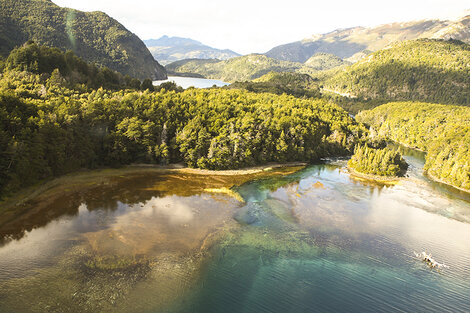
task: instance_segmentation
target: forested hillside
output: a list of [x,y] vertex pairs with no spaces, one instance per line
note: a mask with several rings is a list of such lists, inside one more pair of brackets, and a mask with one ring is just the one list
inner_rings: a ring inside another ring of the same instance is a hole
[[102,12],[83,12],[57,6],[49,0],[1,0],[0,5],[0,55],[7,57],[10,51],[32,39],[39,44],[59,48],[64,51],[71,50],[87,61],[95,63],[101,66],[106,66],[123,74],[142,79],[148,78],[155,79],[166,79],[166,73],[164,68],[156,62],[143,42],[135,35],[118,22]]
[[[265,93],[257,94],[241,90],[212,89],[206,90],[195,89],[170,91],[163,89],[158,92],[125,89],[114,91],[106,88],[88,89],[75,85],[74,89],[66,79],[60,79],[62,70],[52,70],[60,60],[60,56],[50,65],[51,58],[40,58],[25,67],[15,63],[14,52],[7,61],[0,82],[0,194],[7,194],[44,179],[83,168],[92,168],[133,163],[156,163],[183,162],[192,167],[215,169],[236,168],[269,162],[304,161],[313,161],[326,156],[348,154],[367,131],[338,106],[319,100],[304,100],[285,95],[281,96]],[[66,62],[64,71],[73,66]]]
[[[9,56],[4,62],[0,62],[0,68],[6,69],[4,76],[12,75],[16,77],[24,76],[23,71],[41,75],[48,77],[48,84],[62,86],[73,89],[84,91],[101,87],[116,90],[125,88],[136,89],[153,89],[152,80],[146,79],[141,83],[138,79],[123,75],[108,68],[104,67],[99,68],[94,64],[88,63],[78,57],[71,51],[63,52],[57,48],[42,46],[29,42],[21,47],[14,49]],[[11,83],[18,83],[14,79]],[[4,79],[6,82],[10,79]]]
[[334,68],[345,65],[351,64],[351,63],[343,61],[343,60],[335,55],[326,53],[317,53],[308,59],[304,64],[309,67],[313,69],[318,71],[331,69]]
[[243,89],[257,93],[266,92],[280,95],[285,94],[292,95],[296,97],[321,98],[320,88],[313,78],[307,74],[287,72],[271,72],[259,78],[252,81],[240,82],[235,82],[223,88],[230,89]]
[[271,72],[293,72],[307,74],[311,74],[323,70],[331,69],[337,67],[347,64],[340,59],[331,55],[321,54],[314,57],[308,63],[304,64],[293,62],[281,61],[258,54],[251,54],[244,56],[238,57],[227,60],[214,60],[192,59],[178,61],[171,63],[166,66],[167,72],[179,75],[192,73],[207,78],[222,80],[226,82],[245,81],[253,80]]
[[454,40],[449,41],[424,39],[400,43],[374,53],[365,59],[345,69],[324,82],[324,88],[340,93],[366,100],[415,100],[449,104],[470,105],[470,45]]
[[194,59],[178,61],[169,64],[165,67],[169,72],[186,73],[193,73],[201,75],[206,78],[217,79],[227,82],[244,81],[255,79],[273,71],[278,72],[293,72],[300,69],[303,65],[299,63],[281,61],[269,58],[263,55],[255,54],[238,57],[227,60],[204,60]]
[[385,104],[369,111],[364,111],[357,115],[357,119],[372,126],[378,136],[387,138],[413,148],[417,148],[427,152],[425,170],[433,177],[451,185],[468,190],[470,190],[470,108],[459,106],[423,103],[417,102],[401,102]]

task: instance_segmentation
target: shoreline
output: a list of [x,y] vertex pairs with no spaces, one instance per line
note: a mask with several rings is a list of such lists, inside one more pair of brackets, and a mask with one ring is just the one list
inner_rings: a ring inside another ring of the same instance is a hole
[[359,172],[348,166],[347,165],[346,170],[350,175],[350,176],[354,179],[365,181],[364,180],[372,181],[380,183],[387,185],[396,185],[406,177],[401,177],[393,176],[389,177],[385,176],[380,176],[371,174],[367,174]]
[[255,175],[264,173],[268,174],[277,170],[308,166],[306,162],[291,162],[287,163],[272,163],[263,165],[248,167],[236,170],[207,170],[203,169],[189,168],[181,164],[170,164],[165,166],[150,164],[133,164],[118,168],[105,168],[72,172],[46,181],[40,182],[32,186],[19,190],[9,197],[0,202],[0,216],[13,210],[20,210],[30,202],[45,196],[52,191],[58,189],[62,190],[64,193],[72,190],[92,188],[101,184],[108,184],[114,178],[123,178],[146,174],[184,174],[206,176],[212,175],[229,177]]
[[416,147],[413,147],[395,140],[391,139],[391,141],[392,143],[400,146],[400,145],[408,149],[414,150],[427,154],[427,152],[426,151]]
[[432,180],[432,181],[440,183],[458,190],[470,195],[470,190],[460,187],[453,185],[438,178],[431,174],[427,171],[423,171],[424,176],[425,176]]
[[255,174],[272,170],[276,169],[292,167],[304,167],[309,164],[305,162],[290,162],[286,163],[270,163],[263,165],[258,165],[239,169],[221,170],[212,170],[196,168],[190,168],[178,163],[165,166],[150,164],[132,164],[123,168],[142,169],[147,169],[167,171],[181,173],[193,174],[198,175],[212,175],[231,176],[244,175]]
[[[470,189],[464,189],[464,188],[453,185],[443,180],[438,178],[427,171],[423,170],[423,175],[435,182],[437,182],[456,189],[460,191],[467,193],[465,194],[470,194]],[[406,148],[418,151],[426,154],[428,153],[424,150],[414,147],[412,147],[406,144],[396,141],[392,140],[393,143],[399,145],[403,146]]]

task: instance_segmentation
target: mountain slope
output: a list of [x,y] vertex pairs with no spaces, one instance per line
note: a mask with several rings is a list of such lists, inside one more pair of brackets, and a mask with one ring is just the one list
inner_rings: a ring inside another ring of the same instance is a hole
[[23,44],[28,40],[32,40],[42,45],[57,47],[63,50],[72,50],[86,61],[105,66],[124,74],[139,78],[165,79],[166,75],[165,69],[154,59],[142,41],[118,22],[102,12],[83,12],[58,6],[48,0],[1,0],[0,5],[0,54],[5,57],[14,48]]
[[227,89],[243,89],[251,92],[260,93],[270,93],[280,95],[285,94],[294,96],[300,98],[320,98],[321,96],[320,90],[317,83],[310,75],[306,74],[291,72],[271,72],[252,81],[236,82],[224,87]]
[[178,61],[167,65],[166,68],[169,72],[182,73],[193,73],[201,75],[207,78],[218,79],[228,82],[251,80],[258,78],[270,72],[293,72],[301,69],[304,65],[297,63],[277,60],[258,54],[252,54],[250,55],[238,57],[227,60],[206,60],[194,59]]
[[420,39],[395,44],[391,47],[375,52],[366,58],[343,70],[324,82],[325,89],[334,91],[339,94],[348,94],[352,97],[358,97],[364,99],[407,100],[429,101],[450,104],[470,105],[470,45],[455,40],[449,41],[430,39]]
[[346,62],[340,58],[335,55],[326,53],[317,53],[308,59],[304,64],[309,67],[310,67],[315,70],[326,70],[330,69],[344,65],[351,64],[348,62]]
[[395,42],[423,38],[446,39],[451,38],[461,40],[466,42],[470,42],[470,14],[456,21],[449,21],[431,20],[386,24],[371,28],[357,27],[345,29],[339,29],[332,32],[320,35],[315,35],[311,38],[275,47],[264,54],[269,57],[287,61],[299,62],[303,63],[315,54],[320,52],[333,54],[343,59],[349,58],[365,50],[376,51],[381,49]]
[[175,61],[186,59],[217,59],[224,60],[235,57],[240,56],[238,53],[228,49],[222,50],[210,47],[199,42],[188,38],[173,37],[164,36],[158,39],[143,40],[151,52],[155,59],[159,60],[161,64],[165,65]]
[[283,73],[288,72],[293,72],[312,75],[317,73],[322,70],[326,70],[347,65],[348,63],[335,56],[326,54],[320,54],[311,58],[308,63],[304,64],[296,62],[283,61],[271,58],[261,54],[252,54],[233,58],[227,60],[205,59],[191,59],[176,61],[165,66],[170,74],[200,77],[204,77],[214,79],[219,79],[228,82],[253,80],[271,72]]

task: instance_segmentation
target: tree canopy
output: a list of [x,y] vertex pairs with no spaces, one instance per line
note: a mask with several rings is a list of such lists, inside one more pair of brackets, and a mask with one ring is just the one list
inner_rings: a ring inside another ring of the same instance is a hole
[[[57,51],[38,47],[29,47],[21,53],[15,51],[8,59],[0,80],[0,151],[0,194],[14,192],[20,188],[48,178],[83,168],[93,168],[105,166],[117,166],[133,163],[165,164],[173,162],[184,162],[187,166],[211,169],[230,169],[270,162],[313,161],[322,157],[349,154],[355,145],[368,131],[340,107],[322,100],[299,99],[291,96],[249,92],[245,90],[207,89],[190,89],[183,91],[172,83],[157,87],[155,91],[144,83],[139,91],[127,84],[115,90],[105,84],[99,88],[80,88],[70,83],[84,65],[72,56],[70,63],[67,58],[63,59]],[[50,72],[54,65],[59,67]]]
[[390,139],[409,147],[420,149],[427,152],[425,165],[424,169],[433,177],[454,186],[465,189],[470,190],[470,108],[458,106],[415,102],[400,102],[385,104],[369,111],[364,111],[357,115],[357,119],[372,126],[378,136]]

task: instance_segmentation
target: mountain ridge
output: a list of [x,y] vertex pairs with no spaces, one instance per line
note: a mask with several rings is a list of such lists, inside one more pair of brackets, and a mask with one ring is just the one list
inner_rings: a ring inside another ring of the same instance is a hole
[[85,60],[140,79],[148,78],[157,79],[166,79],[166,71],[153,57],[143,42],[134,34],[117,21],[103,12],[98,11],[90,12],[84,12],[73,9],[60,7],[49,0],[1,0],[0,5],[0,55],[5,56],[16,47],[18,47],[31,40],[39,44],[58,48],[65,51],[70,50]]
[[[332,31],[324,34],[315,34],[308,38],[274,47],[264,54],[269,57],[281,60],[303,63],[316,53],[328,53],[333,54],[343,59],[347,60],[364,51],[377,51],[397,41],[401,41],[425,38],[436,39],[457,39],[465,42],[470,43],[470,14],[467,14],[458,19],[453,21],[443,21],[436,19],[405,22],[399,22],[384,24],[373,27],[366,27],[360,26],[338,29]],[[354,58],[348,61],[356,61]]]
[[193,39],[180,37],[170,37],[165,35],[157,39],[149,39],[143,41],[151,52],[155,59],[157,59],[164,65],[177,61],[188,59],[213,59],[226,60],[231,58],[240,56],[241,55],[229,49],[219,49],[211,47]]

